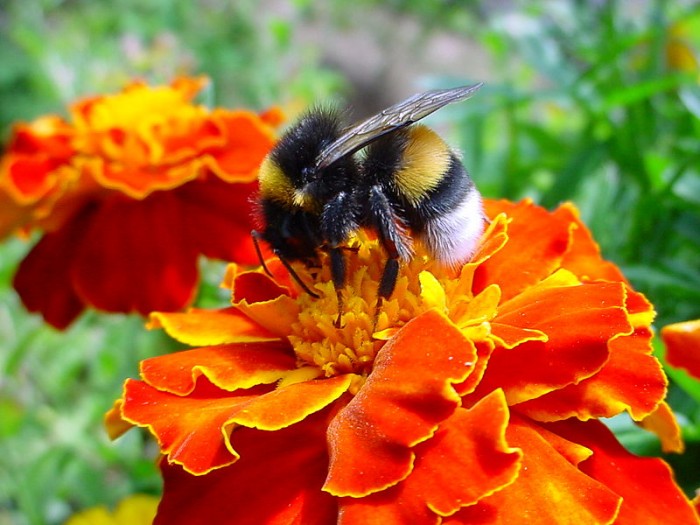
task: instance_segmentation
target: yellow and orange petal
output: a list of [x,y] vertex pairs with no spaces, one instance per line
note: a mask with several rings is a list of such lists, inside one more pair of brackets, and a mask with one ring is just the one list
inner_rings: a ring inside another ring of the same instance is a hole
[[666,350],[665,356],[668,363],[672,366],[686,370],[693,377],[700,379],[700,320],[692,320],[668,325],[662,328],[661,334]]
[[[319,267],[294,266],[298,274],[320,297],[314,298],[300,290],[274,261],[269,261],[273,277],[232,266],[225,281],[232,291],[233,307],[213,312],[199,310],[186,314],[155,313],[151,322],[185,343],[209,346],[145,361],[138,381],[130,380],[109,419],[115,434],[122,431],[117,419],[148,428],[162,444],[165,493],[159,519],[164,523],[197,515],[198,503],[182,499],[187,490],[204,494],[199,502],[210,519],[227,515],[238,523],[324,523],[410,522],[420,524],[517,522],[524,515],[544,524],[563,517],[573,523],[609,523],[641,514],[656,498],[655,475],[667,491],[659,504],[682,523],[694,523],[689,504],[673,481],[664,462],[624,456],[627,471],[614,476],[611,465],[620,445],[593,420],[625,412],[662,437],[665,446],[679,450],[680,440],[672,414],[664,408],[666,377],[650,350],[652,306],[627,283],[615,267],[601,258],[599,249],[570,204],[550,214],[528,201],[517,203],[487,201],[490,224],[473,259],[458,270],[441,268],[421,252],[402,268],[394,294],[376,311],[376,296],[385,256],[378,243],[362,231],[350,244],[344,309],[337,326],[338,305],[324,253]],[[273,479],[267,471],[271,458],[290,453],[289,470],[308,460],[308,473]],[[241,483],[244,496],[216,503],[214,497]],[[637,467],[643,472],[632,493],[621,484]],[[268,494],[288,498],[283,506]]]

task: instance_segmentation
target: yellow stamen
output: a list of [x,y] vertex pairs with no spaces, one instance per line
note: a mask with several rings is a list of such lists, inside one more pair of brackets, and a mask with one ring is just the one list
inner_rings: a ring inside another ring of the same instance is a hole
[[[301,264],[295,264],[295,270],[305,282],[313,282],[320,299],[301,292],[297,299],[301,311],[289,337],[301,367],[308,366],[319,370],[319,375],[329,377],[341,374],[354,374],[358,376],[355,391],[371,371],[377,353],[392,334],[413,318],[431,308],[437,308],[451,317],[450,308],[473,298],[464,294],[456,281],[460,279],[460,272],[440,267],[418,248],[416,256],[406,264],[402,264],[395,290],[390,298],[384,301],[379,312],[375,310],[380,279],[387,257],[377,240],[369,239],[367,233],[361,231],[349,244],[350,249],[345,254],[347,266],[347,281],[343,291],[344,305],[339,328],[335,324],[339,306],[330,273],[330,266],[325,254],[321,252],[321,267],[311,271]],[[464,310],[463,306],[454,312],[462,317],[459,321],[464,330],[469,323],[463,318]],[[479,324],[492,317],[480,315],[474,321]],[[495,309],[496,304],[489,304],[490,309]]]

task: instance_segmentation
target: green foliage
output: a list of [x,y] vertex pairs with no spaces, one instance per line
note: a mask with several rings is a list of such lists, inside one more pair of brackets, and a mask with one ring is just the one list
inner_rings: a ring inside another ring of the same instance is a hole
[[700,10],[671,10],[670,3],[660,2],[641,19],[626,18],[617,2],[603,2],[594,7],[588,2],[559,3],[557,11],[548,3],[533,2],[527,12],[494,21],[481,36],[494,52],[501,82],[487,86],[477,103],[463,106],[462,145],[474,176],[485,195],[518,199],[527,196],[550,208],[565,200],[575,201],[607,257],[619,264],[636,287],[648,295],[657,307],[659,325],[700,316],[700,188],[698,143],[700,123],[695,109],[700,99],[697,70],[689,73],[675,69],[667,56],[674,30],[680,23],[700,25]]
[[[485,2],[446,2],[393,1],[380,6],[416,18],[426,33],[448,30],[476,39],[489,53],[494,77],[474,100],[436,117],[455,116],[455,141],[464,153],[465,162],[484,195],[516,199],[528,197],[551,208],[566,200],[575,201],[607,257],[619,264],[637,289],[645,293],[658,308],[657,325],[700,317],[700,73],[675,60],[672,50],[700,50],[700,8],[690,3],[655,1],[646,13],[632,13],[623,2],[523,1],[514,10],[500,11]],[[166,0],[126,0],[116,5],[105,0],[5,0],[0,19],[0,100],[13,102],[0,105],[0,127],[6,131],[12,121],[58,112],[80,95],[114,91],[134,76],[161,83],[178,74],[205,74],[213,78],[208,104],[261,108],[280,103],[305,104],[345,89],[346,83],[338,73],[320,66],[321,50],[300,43],[301,23],[315,16],[319,8],[307,0],[291,2],[288,11],[261,16],[256,0],[173,2]],[[17,239],[0,244],[0,523],[34,524],[61,523],[73,510],[100,503],[111,505],[132,492],[158,492],[160,482],[153,464],[156,449],[137,431],[111,444],[102,429],[102,417],[120,391],[124,378],[136,376],[138,360],[171,350],[174,344],[160,333],[144,331],[141,318],[88,314],[64,334],[43,326],[39,318],[25,313],[11,287],[12,273],[29,246]],[[700,383],[683,373],[666,367],[673,382],[668,399],[679,417],[688,450],[681,458],[668,457],[688,493],[700,485]],[[621,417],[609,423],[626,445],[640,454],[660,454],[656,438]],[[197,304],[208,308],[225,304],[227,298],[216,286],[224,271],[220,263],[204,263],[205,280]],[[464,77],[461,64],[450,78],[431,78],[436,87],[483,80]],[[363,0],[351,8],[377,9],[380,2]],[[332,2],[340,24],[346,3]]]

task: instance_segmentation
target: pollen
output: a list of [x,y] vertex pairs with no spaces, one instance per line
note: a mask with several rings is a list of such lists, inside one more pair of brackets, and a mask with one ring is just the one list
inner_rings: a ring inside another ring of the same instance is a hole
[[301,265],[295,265],[295,269],[306,283],[314,282],[313,288],[321,297],[315,298],[302,292],[298,297],[301,312],[289,338],[301,366],[311,366],[320,369],[320,375],[328,377],[344,374],[355,374],[363,379],[371,372],[376,355],[384,344],[387,337],[420,313],[433,306],[424,297],[420,275],[425,272],[434,272],[438,286],[448,278],[449,270],[438,268],[427,255],[419,253],[410,261],[402,265],[394,292],[390,298],[377,307],[379,283],[387,257],[379,242],[369,238],[363,230],[347,246],[345,256],[347,268],[347,282],[342,292],[343,304],[339,322],[336,326],[339,310],[339,306],[335,289],[331,280],[330,264],[326,255],[321,253],[321,266],[313,271]]

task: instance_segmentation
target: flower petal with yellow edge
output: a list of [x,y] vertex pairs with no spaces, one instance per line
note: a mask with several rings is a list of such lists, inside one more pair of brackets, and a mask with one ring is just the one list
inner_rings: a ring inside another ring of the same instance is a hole
[[154,329],[162,328],[173,338],[179,341],[193,346],[226,344],[231,343],[246,343],[270,341],[279,341],[280,337],[267,331],[235,307],[231,307],[218,310],[207,310],[194,308],[182,313],[155,312],[151,313],[147,328]]
[[578,286],[531,288],[516,298],[501,305],[498,316],[493,320],[499,323],[547,333],[547,341],[529,341],[509,349],[496,348],[491,356],[488,368],[477,391],[486,392],[498,387],[503,388],[510,404],[520,403],[579,382],[599,371],[609,358],[608,340],[618,335],[628,333],[631,329],[624,307],[624,291],[622,283],[594,283]]
[[308,525],[327,525],[334,522],[338,511],[337,499],[320,490],[328,467],[326,447],[326,415],[325,411],[310,416],[300,423],[272,432],[243,428],[236,429],[236,446],[241,458],[233,465],[210,472],[204,476],[195,476],[183,470],[180,466],[161,461],[161,469],[164,480],[164,493],[154,525],[170,525],[174,523],[234,523],[238,525],[284,525],[294,523]]
[[667,402],[661,402],[654,411],[639,422],[639,426],[655,434],[659,437],[663,452],[668,453],[677,453],[682,454],[685,449],[681,429],[675,416]]
[[598,421],[579,422],[574,419],[546,426],[563,436],[572,439],[593,451],[593,455],[580,465],[581,470],[603,484],[622,498],[622,503],[619,514],[615,522],[618,525],[656,525],[662,523],[672,523],[676,525],[698,525],[698,518],[691,504],[674,481],[672,472],[669,466],[658,458],[641,457],[631,454],[622,447],[610,430]]
[[[334,495],[360,497],[382,490],[404,479],[411,471],[414,458],[413,447],[433,435],[439,423],[451,415],[459,404],[459,398],[452,384],[464,381],[471,371],[477,355],[473,346],[452,323],[432,309],[411,321],[384,346],[376,358],[373,371],[360,391],[335,417],[329,427],[330,463],[328,477],[323,489]],[[374,458],[369,464],[366,458]]]
[[204,376],[219,388],[230,391],[262,384],[271,384],[283,378],[288,371],[295,370],[295,360],[287,345],[279,342],[275,344],[257,342],[204,347],[172,353],[142,361],[140,367],[141,376],[145,382],[158,389],[179,395],[187,395],[193,391],[200,376]]
[[[568,523],[586,525],[612,524],[616,518],[622,499],[602,483],[592,479],[578,468],[578,463],[591,454],[574,442],[567,442],[524,419],[512,418],[505,436],[509,444],[522,450],[522,466],[515,482],[444,520],[443,525],[470,525],[475,523],[494,524],[526,523],[537,525],[547,525],[557,523]],[[549,438],[554,438],[554,444],[549,442]]]

